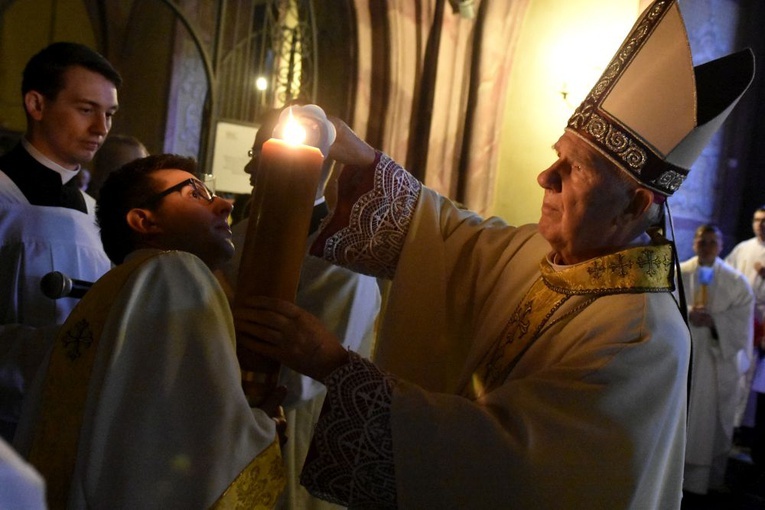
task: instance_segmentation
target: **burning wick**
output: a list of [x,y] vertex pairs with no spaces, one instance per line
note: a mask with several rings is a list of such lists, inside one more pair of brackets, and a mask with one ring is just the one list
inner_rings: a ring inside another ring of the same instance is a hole
[[294,117],[292,113],[292,107],[289,110],[289,115],[286,124],[282,130],[281,134],[282,139],[293,145],[300,145],[306,140],[306,130]]

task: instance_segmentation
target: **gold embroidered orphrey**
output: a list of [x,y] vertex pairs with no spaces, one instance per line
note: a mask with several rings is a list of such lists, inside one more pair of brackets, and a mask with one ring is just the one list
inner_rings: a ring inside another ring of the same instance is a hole
[[[146,261],[165,252],[158,253],[152,251],[134,257],[113,269],[93,285],[87,293],[98,298],[86,298],[77,305],[61,328],[53,348],[44,383],[39,415],[28,460],[46,479],[46,499],[50,510],[66,509],[77,455],[80,432],[83,423],[90,379],[104,325],[114,302],[131,275]],[[261,509],[272,508],[287,482],[277,440],[260,453],[236,478],[213,505],[212,509],[246,508]],[[252,490],[260,491],[253,495]]]
[[99,292],[100,299],[83,299],[73,310],[59,332],[52,350],[44,381],[39,414],[29,454],[29,461],[41,474],[46,481],[46,499],[50,509],[66,508],[76,460],[80,432],[83,422],[90,378],[98,349],[99,341],[111,305],[132,273],[150,257],[146,255],[136,257],[110,271],[109,276],[96,282],[89,292]]
[[276,438],[273,443],[252,460],[249,464],[236,478],[213,505],[210,510],[220,510],[239,509],[246,510],[269,510],[275,507],[278,499],[286,485],[286,474],[279,444]]
[[670,195],[676,191],[688,175],[689,171],[666,162],[646,143],[602,109],[602,103],[623,73],[667,13],[672,2],[667,1],[655,3],[626,39],[595,86],[570,118],[567,127],[586,139],[612,160],[620,162],[622,167],[639,177],[646,186],[665,195]]
[[[525,353],[541,335],[554,325],[565,323],[600,297],[607,295],[626,293],[667,292],[673,289],[671,278],[672,256],[671,245],[664,243],[653,245],[630,248],[557,271],[550,264],[546,258],[540,264],[541,274],[515,309],[499,338],[488,351],[474,372],[472,384],[467,390],[466,396],[474,400],[501,386]],[[579,302],[565,312],[556,314],[563,304],[578,295]]]

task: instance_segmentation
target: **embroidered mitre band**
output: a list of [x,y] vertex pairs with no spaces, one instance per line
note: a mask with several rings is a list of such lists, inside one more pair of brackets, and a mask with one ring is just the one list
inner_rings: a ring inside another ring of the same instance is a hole
[[684,23],[676,0],[656,0],[644,11],[592,90],[570,118],[566,129],[584,140],[643,185],[664,196],[672,195],[686,178],[693,163],[751,83],[754,75],[754,55],[749,49],[694,67]]

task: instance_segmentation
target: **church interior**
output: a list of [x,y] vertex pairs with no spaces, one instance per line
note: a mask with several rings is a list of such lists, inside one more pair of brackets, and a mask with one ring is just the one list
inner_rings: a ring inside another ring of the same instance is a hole
[[[5,138],[18,137],[25,127],[17,80],[27,58],[51,41],[70,40],[91,45],[114,63],[125,79],[112,133],[137,136],[151,153],[169,152],[196,157],[217,179],[217,191],[237,193],[247,186],[243,168],[250,137],[261,111],[295,99],[312,102],[344,120],[367,141],[400,161],[428,186],[484,215],[496,215],[515,225],[537,221],[542,191],[535,178],[554,158],[551,148],[571,114],[600,74],[647,0],[594,1],[516,0],[510,2],[441,0],[410,1],[206,0],[7,0],[0,2],[2,72],[0,76],[0,127]],[[724,234],[723,254],[750,234],[751,212],[765,200],[765,191],[757,185],[765,171],[762,154],[762,75],[757,72],[753,86],[696,163],[683,188],[669,200],[680,259],[690,257],[693,232],[700,223],[717,223]],[[696,65],[745,47],[752,47],[756,57],[762,54],[765,6],[757,0],[680,0]]]
[[[651,2],[641,0],[0,0],[0,152],[10,148],[24,132],[25,120],[19,93],[19,77],[28,58],[53,41],[75,41],[96,49],[115,65],[124,79],[111,133],[137,137],[151,153],[173,153],[196,158],[205,173],[214,175],[217,194],[236,200],[249,194],[249,176],[243,171],[261,113],[295,100],[318,104],[329,114],[345,120],[365,140],[397,160],[428,186],[484,216],[499,216],[514,226],[538,221],[542,191],[536,176],[556,159],[552,148],[569,118],[600,75],[639,13]],[[751,237],[751,213],[765,201],[765,73],[757,71],[752,86],[693,167],[683,187],[668,200],[679,260],[691,258],[695,228],[706,223],[718,224],[723,234],[723,257],[738,242]],[[760,0],[680,0],[695,66],[749,46],[758,63],[765,62],[765,3]],[[750,480],[746,460],[732,463],[733,487],[744,487]],[[736,506],[718,508],[762,508],[763,500],[736,493]]]

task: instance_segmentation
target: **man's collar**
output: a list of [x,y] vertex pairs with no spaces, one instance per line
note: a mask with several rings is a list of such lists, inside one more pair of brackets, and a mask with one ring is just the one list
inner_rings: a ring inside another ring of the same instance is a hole
[[32,145],[26,137],[22,137],[21,142],[25,150],[36,160],[41,164],[61,175],[62,184],[66,184],[79,173],[82,166],[78,165],[77,169],[73,170],[68,169],[56,163],[47,157]]
[[600,295],[625,293],[673,291],[672,272],[672,248],[670,242],[657,240],[647,245],[631,245],[618,252],[594,258],[580,263],[567,266],[553,266],[549,256],[541,261],[540,266],[542,277],[547,287],[559,293],[571,295],[582,294],[596,294]]
[[[553,269],[555,271],[559,271],[564,269],[570,265],[564,263],[558,252],[550,252],[547,256],[547,260]],[[651,244],[651,237],[647,232],[643,232],[626,245],[625,248],[637,246],[642,246]]]

